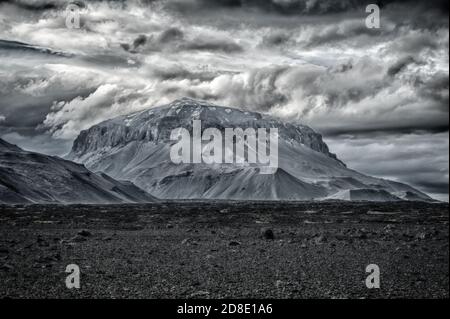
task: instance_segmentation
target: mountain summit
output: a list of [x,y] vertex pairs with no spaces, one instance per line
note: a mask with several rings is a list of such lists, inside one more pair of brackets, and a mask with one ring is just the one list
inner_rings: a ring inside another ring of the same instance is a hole
[[[367,176],[350,169],[331,152],[319,133],[306,126],[281,120],[267,115],[214,105],[209,103],[185,98],[166,105],[152,108],[125,116],[118,117],[96,125],[81,133],[74,142],[73,147],[68,159],[85,164],[90,170],[103,172],[117,179],[130,181],[155,196],[165,199],[219,199],[242,200],[310,200],[323,199],[391,201],[396,200],[419,200],[428,201],[433,200],[425,194],[405,184]],[[261,175],[259,165],[213,164],[175,164],[171,161],[170,154],[171,147],[176,143],[170,139],[172,131],[178,128],[192,130],[193,120],[200,120],[203,128],[215,128],[222,131],[228,128],[278,128],[279,170],[274,175]]]

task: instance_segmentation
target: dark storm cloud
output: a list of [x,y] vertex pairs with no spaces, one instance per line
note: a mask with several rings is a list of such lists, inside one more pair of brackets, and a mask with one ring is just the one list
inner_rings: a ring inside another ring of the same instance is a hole
[[417,63],[413,56],[408,56],[404,58],[403,58],[398,61],[393,65],[389,68],[387,72],[389,76],[394,76],[401,72],[402,71],[408,66],[411,64],[416,63]]
[[397,53],[415,54],[419,54],[425,50],[436,50],[439,46],[439,40],[434,37],[433,34],[427,33],[418,33],[416,34],[412,34],[408,36],[404,37],[400,39],[392,46],[391,50]]
[[[318,25],[333,25],[351,18],[362,19],[359,28],[350,31],[347,37],[347,32],[336,35],[340,38],[346,38],[352,36],[364,35],[372,38],[392,32],[396,33],[402,28],[437,30],[444,25],[448,25],[448,6],[447,1],[436,0],[426,1],[377,1],[369,0],[365,1],[355,0],[253,0],[228,1],[198,0],[166,0],[164,1],[147,1],[145,3],[158,4],[181,19],[189,23],[193,23],[218,26],[222,28],[235,28],[243,23],[247,26],[284,26],[290,28],[312,17],[319,18],[314,22]],[[382,9],[382,21],[395,23],[395,30],[387,30],[383,28],[379,30],[369,30],[365,28],[363,21],[367,15],[365,11],[367,4],[378,3]],[[333,36],[333,32],[329,32],[330,37],[325,36],[322,42],[320,37],[316,40],[326,44],[326,39],[336,40]]]
[[39,0],[0,0],[0,5],[3,4],[12,4],[18,7],[26,10],[35,11],[43,11],[56,9],[60,7],[57,1]]
[[[322,0],[318,1],[304,0],[291,0],[287,1],[279,0],[183,0],[170,0],[166,2],[167,7],[173,9],[186,13],[197,10],[237,9],[258,9],[262,12],[267,12],[285,15],[312,14],[328,14],[339,13],[364,8],[369,4],[374,3],[374,1],[346,0]],[[443,14],[448,13],[448,2],[443,0],[420,1],[406,0],[379,0],[375,1],[382,8],[394,5],[404,5],[408,6],[419,7],[425,10],[431,10]],[[158,1],[145,1],[148,3],[154,3]]]
[[440,13],[444,15],[447,15],[449,11],[449,2],[446,0],[391,0],[377,0],[376,3],[380,5],[381,9],[389,5],[396,4],[402,4],[412,6],[417,6],[425,10],[432,10]]
[[136,53],[139,48],[145,45],[148,41],[148,37],[146,35],[140,34],[142,35],[138,35],[133,41],[131,45],[127,43],[121,43],[120,46],[126,51],[128,51],[132,53]]
[[127,2],[127,0],[0,0],[0,4],[9,4],[28,11],[35,11],[40,12],[44,11],[59,10],[67,8],[67,4],[75,4],[81,8],[85,8],[89,3],[98,2],[106,2],[115,5],[120,5],[124,6]]
[[449,129],[448,121],[444,119],[440,122],[430,123],[426,124],[422,123],[408,123],[397,125],[394,123],[387,123],[381,122],[370,125],[361,124],[361,126],[345,127],[327,127],[318,125],[318,129],[327,137],[340,137],[349,134],[369,134],[384,133],[386,136],[398,134],[429,133],[431,134],[447,132]]
[[440,72],[436,74],[429,80],[416,79],[415,85],[418,90],[420,95],[424,97],[432,100],[438,103],[438,107],[442,110],[448,112],[449,94],[449,78],[448,73]]
[[157,36],[152,35],[148,36],[142,34],[136,37],[131,44],[126,43],[122,43],[121,46],[124,50],[134,53],[137,53],[139,48],[144,46],[148,43],[148,49],[154,51],[159,51],[171,45],[179,46],[180,43],[184,42],[184,33],[179,28],[172,27],[163,31]]
[[[430,180],[430,176],[423,176],[423,179],[417,179],[413,182],[417,185],[421,185],[419,187],[424,191],[430,194],[442,195],[440,196],[436,198],[442,200],[446,200],[445,196],[448,194],[449,190],[449,184],[444,181],[440,182],[436,182],[431,178]],[[423,175],[421,174],[419,173],[419,175]]]
[[183,50],[188,50],[211,51],[218,51],[228,53],[233,53],[242,52],[243,48],[235,42],[217,39],[211,38],[198,38],[191,42],[182,44],[180,47]]
[[[339,28],[327,28],[322,32],[312,36],[308,42],[307,46],[329,45],[333,45],[333,43],[338,43],[343,40],[354,38],[360,36],[375,37],[379,37],[387,33],[384,29],[378,30],[369,29],[362,23],[355,24],[347,26],[344,30]],[[366,40],[367,43],[371,40]]]
[[123,68],[134,67],[141,65],[138,61],[134,65],[130,66],[129,61],[126,57],[118,55],[110,54],[91,54],[93,55],[77,57],[81,63],[85,63],[88,65],[94,65],[97,67],[119,67]]
[[216,78],[217,74],[210,72],[193,72],[188,70],[180,65],[174,65],[170,66],[167,66],[163,68],[159,67],[154,67],[149,71],[153,76],[163,81],[170,80],[181,80],[186,79],[193,80],[197,80],[209,82]]
[[176,28],[172,27],[164,31],[159,35],[158,40],[159,43],[169,43],[173,41],[174,41],[178,42],[183,40],[184,39],[184,35],[183,31],[178,28]]
[[189,51],[223,52],[226,53],[236,53],[243,52],[244,48],[231,39],[216,35],[202,34],[194,35],[191,37],[186,37],[184,32],[177,28],[170,28],[157,35],[152,35],[148,36],[144,35],[140,35],[134,40],[132,44],[122,43],[121,46],[124,50],[132,53],[145,52],[157,52],[167,50],[176,52]]
[[135,49],[141,46],[146,44],[147,40],[147,37],[144,35],[140,35],[133,41],[133,45]]
[[[159,0],[142,0],[139,2],[149,4],[162,3],[168,8],[187,13],[198,10],[215,10],[223,8],[228,9],[258,9],[264,12],[269,12],[286,15],[305,14],[329,14],[349,11],[358,9],[374,2],[370,0],[363,1],[357,0],[290,0],[286,1],[282,0],[167,0],[163,1]],[[64,0],[60,1],[52,0],[0,0],[0,4],[5,3],[12,4],[24,9],[40,11],[45,10],[50,10],[62,8],[69,3],[74,3],[82,6],[86,3],[93,2],[107,2],[113,4],[126,6],[130,1],[122,0],[104,0],[74,1]],[[377,0],[375,3],[382,8],[393,5],[402,5],[415,7],[419,7],[423,10],[440,12],[442,14],[447,14],[449,10],[449,5],[447,0],[430,0],[426,1],[406,0]]]
[[275,47],[282,46],[290,42],[291,41],[291,36],[288,32],[284,31],[278,31],[276,32],[272,32],[268,35],[263,38],[263,43],[262,41],[263,46],[270,47]]

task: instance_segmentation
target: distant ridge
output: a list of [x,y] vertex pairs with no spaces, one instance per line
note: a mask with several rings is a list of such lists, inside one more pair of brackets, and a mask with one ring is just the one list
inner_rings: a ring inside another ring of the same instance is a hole
[[131,203],[152,202],[157,199],[129,182],[119,182],[104,174],[96,174],[88,170],[82,165],[55,157],[25,151],[14,145],[0,139],[0,204],[13,204],[32,203],[47,204],[51,203],[74,204],[90,204]]

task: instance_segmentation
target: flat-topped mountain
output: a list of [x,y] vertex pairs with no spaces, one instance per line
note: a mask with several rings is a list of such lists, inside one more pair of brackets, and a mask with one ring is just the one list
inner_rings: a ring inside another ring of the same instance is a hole
[[[267,115],[214,105],[209,103],[185,98],[163,106],[155,107],[125,116],[118,117],[96,125],[81,133],[75,141],[71,152],[67,158],[86,165],[91,170],[105,173],[117,179],[130,181],[155,196],[165,199],[221,199],[244,200],[313,200],[326,199],[390,201],[394,200],[409,199],[429,201],[429,196],[405,184],[367,176],[350,169],[331,152],[319,133],[304,125],[284,121]],[[273,175],[259,175],[261,165],[214,164],[175,164],[171,161],[170,154],[171,147],[176,143],[170,138],[173,130],[179,128],[192,130],[193,120],[200,120],[203,128],[216,128],[222,131],[228,128],[277,128],[279,133],[279,170]]]

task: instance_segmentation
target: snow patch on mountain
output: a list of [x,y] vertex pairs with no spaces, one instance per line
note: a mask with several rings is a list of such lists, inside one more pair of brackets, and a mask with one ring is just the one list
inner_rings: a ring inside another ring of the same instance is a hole
[[337,193],[331,196],[327,197],[328,200],[334,200],[355,201],[374,201],[381,202],[398,201],[402,200],[400,198],[395,196],[384,190],[368,189],[356,189],[352,190],[344,190]]

